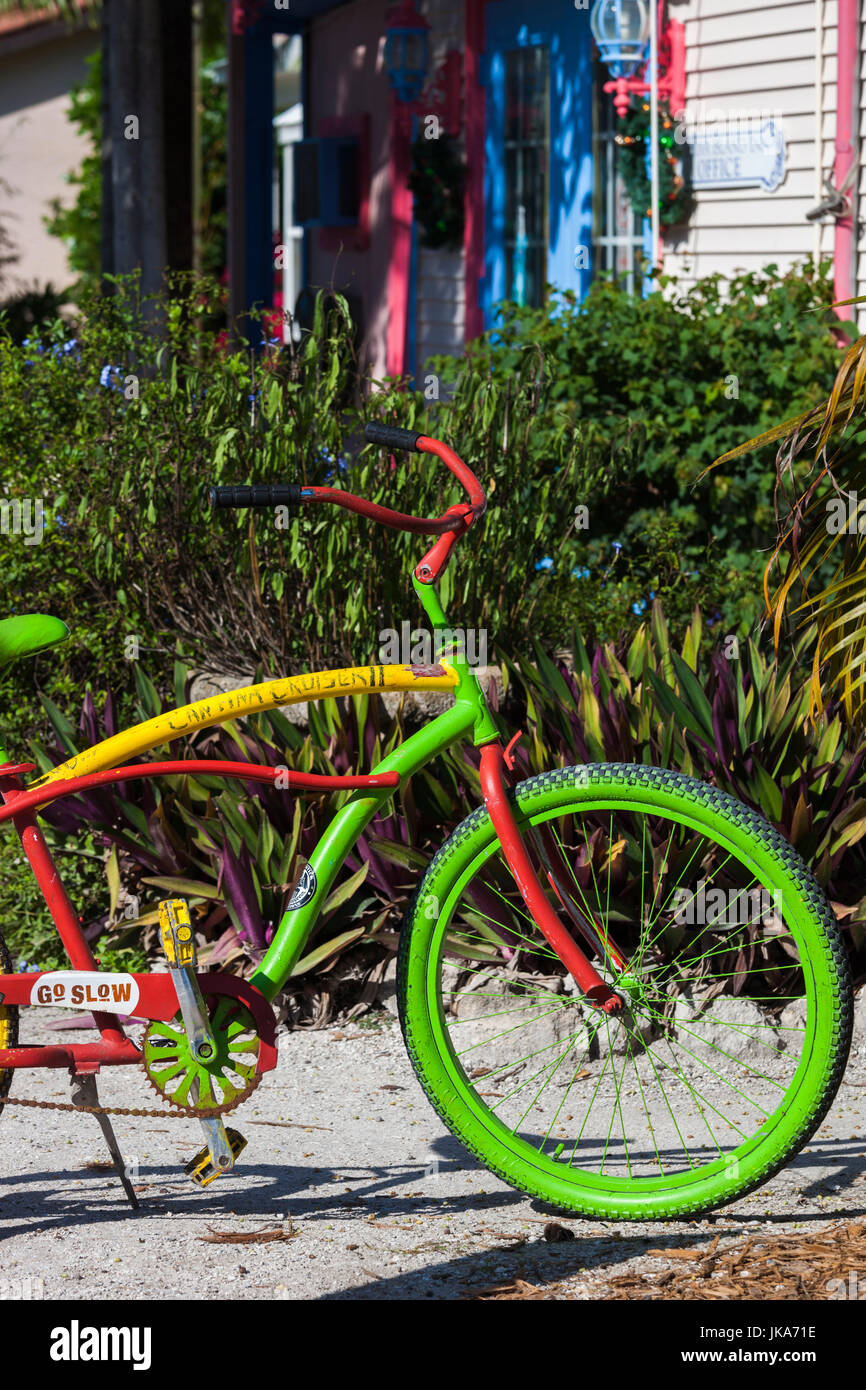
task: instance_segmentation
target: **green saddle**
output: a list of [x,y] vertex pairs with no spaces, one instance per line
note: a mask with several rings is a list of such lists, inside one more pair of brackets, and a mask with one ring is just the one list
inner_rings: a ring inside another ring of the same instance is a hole
[[31,655],[64,641],[70,635],[67,626],[60,620],[52,616],[37,614],[17,616],[0,621],[0,669],[20,658]]

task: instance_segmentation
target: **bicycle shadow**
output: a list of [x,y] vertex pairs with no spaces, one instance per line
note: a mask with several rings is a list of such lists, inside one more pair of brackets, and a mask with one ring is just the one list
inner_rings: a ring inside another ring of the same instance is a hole
[[[688,1218],[638,1231],[626,1224],[565,1216],[551,1207],[506,1188],[461,1194],[453,1189],[456,1177],[487,1172],[454,1137],[445,1135],[429,1146],[427,1160],[401,1164],[320,1166],[248,1163],[209,1188],[195,1189],[176,1168],[168,1176],[162,1164],[141,1165],[138,1174],[140,1209],[130,1209],[114,1174],[107,1169],[67,1172],[64,1188],[58,1191],[58,1174],[43,1172],[0,1178],[0,1189],[25,1182],[28,1190],[4,1196],[0,1242],[34,1232],[34,1216],[42,1233],[136,1221],[144,1228],[153,1220],[201,1226],[241,1217],[273,1222],[290,1217],[300,1226],[338,1221],[396,1227],[410,1218],[474,1218],[477,1223],[509,1217],[538,1225],[538,1236],[476,1252],[437,1260],[435,1228],[431,1228],[430,1259],[423,1268],[392,1275],[370,1274],[367,1282],[320,1295],[321,1299],[461,1297],[464,1282],[501,1283],[506,1276],[539,1283],[557,1282],[584,1270],[597,1273],[654,1249],[707,1244],[721,1222],[729,1234],[745,1233],[756,1224],[822,1223],[865,1216],[862,1200],[849,1206],[816,1202],[866,1173],[866,1155],[858,1140],[823,1140],[795,1158],[785,1172],[816,1176],[799,1191],[807,1201],[794,1212],[747,1211],[741,1202],[703,1219],[707,1229],[699,1231]],[[544,1239],[545,1219],[555,1222],[575,1237],[552,1244]],[[508,1233],[487,1228],[481,1232],[505,1240]],[[436,1192],[438,1183],[447,1183],[449,1191]]]

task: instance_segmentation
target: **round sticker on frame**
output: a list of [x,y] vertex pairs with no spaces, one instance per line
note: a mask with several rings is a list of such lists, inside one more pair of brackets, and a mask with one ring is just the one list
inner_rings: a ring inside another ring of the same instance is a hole
[[306,905],[313,897],[317,888],[317,880],[315,872],[311,864],[307,863],[304,868],[287,906],[286,911],[296,910]]

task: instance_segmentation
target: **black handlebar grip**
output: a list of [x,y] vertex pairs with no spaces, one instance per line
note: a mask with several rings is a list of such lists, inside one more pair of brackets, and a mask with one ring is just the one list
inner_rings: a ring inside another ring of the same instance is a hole
[[300,503],[301,487],[297,483],[288,485],[255,485],[215,486],[210,488],[208,494],[211,508],[248,508],[286,506],[295,507]]
[[404,429],[377,422],[370,422],[365,426],[364,435],[366,442],[380,445],[393,449],[400,449],[413,451],[417,449],[417,440],[423,436],[423,432]]

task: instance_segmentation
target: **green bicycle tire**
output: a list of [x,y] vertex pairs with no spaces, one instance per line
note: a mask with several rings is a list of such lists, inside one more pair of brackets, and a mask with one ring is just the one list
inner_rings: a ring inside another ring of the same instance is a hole
[[[19,1011],[17,1006],[0,1004],[0,1047],[7,1048],[16,1046],[18,1041],[18,1033]],[[2,1103],[8,1095],[15,1069],[0,1069],[0,1115],[4,1107]],[[14,969],[12,959],[2,935],[0,933],[0,973],[13,973]]]
[[706,1212],[740,1198],[769,1179],[807,1143],[829,1110],[845,1069],[852,1032],[852,986],[847,956],[831,909],[813,875],[788,842],[765,819],[722,791],[679,773],[642,765],[600,764],[549,771],[522,782],[512,793],[517,822],[525,831],[562,813],[583,815],[600,810],[659,817],[721,849],[784,895],[784,925],[797,946],[806,1007],[802,1056],[778,1108],[735,1153],[674,1175],[621,1178],[563,1166],[553,1155],[542,1153],[503,1123],[473,1085],[452,1047],[440,994],[442,942],[463,888],[499,848],[486,808],[480,807],[455,830],[432,860],[407,909],[398,956],[397,985],[400,1020],[409,1056],[423,1089],[450,1131],[489,1169],[513,1187],[560,1210],[622,1221],[660,1220]]

